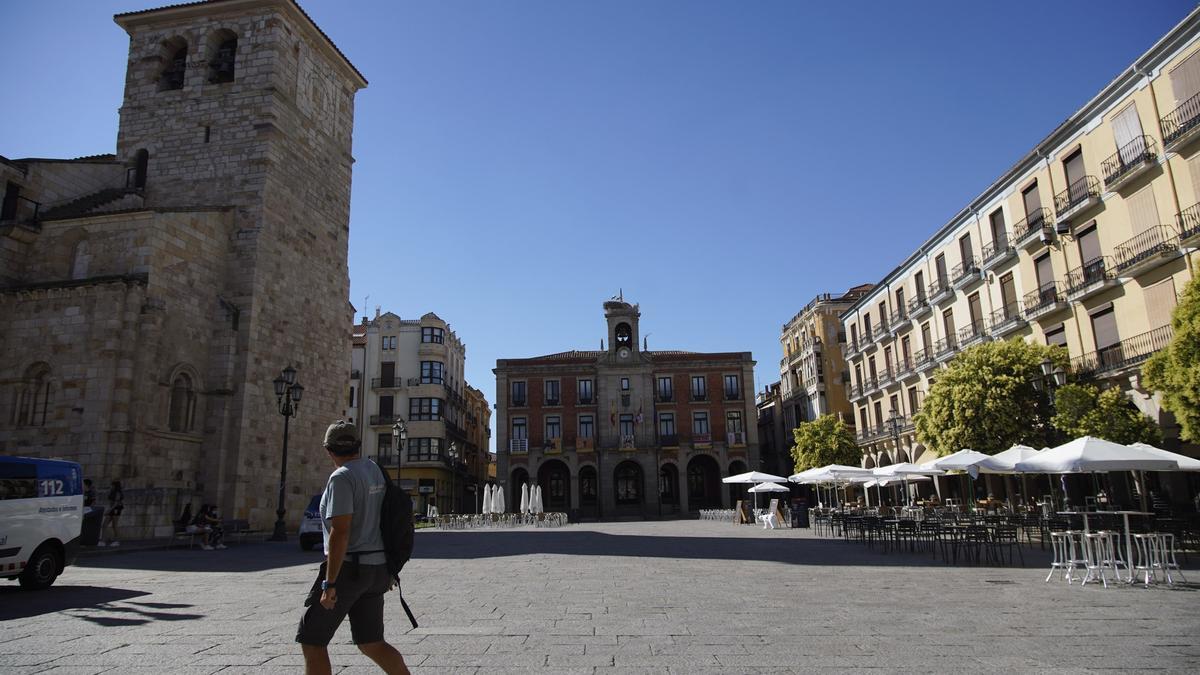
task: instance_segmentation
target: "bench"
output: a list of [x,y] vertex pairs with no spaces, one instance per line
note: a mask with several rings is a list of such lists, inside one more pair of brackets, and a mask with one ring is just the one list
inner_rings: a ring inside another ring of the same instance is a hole
[[172,542],[180,542],[187,541],[189,549],[195,547],[196,537],[207,537],[207,532],[199,531],[188,531],[186,526],[183,526],[176,523],[172,538]]

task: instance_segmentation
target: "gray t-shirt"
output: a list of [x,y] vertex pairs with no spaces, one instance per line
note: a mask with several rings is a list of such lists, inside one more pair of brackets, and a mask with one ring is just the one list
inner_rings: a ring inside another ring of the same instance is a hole
[[[348,553],[367,551],[381,551],[360,556],[360,564],[386,564],[386,558],[380,527],[380,514],[385,492],[385,482],[381,471],[370,459],[360,458],[345,463],[331,474],[320,502],[324,540],[324,549],[327,556],[329,551],[329,520],[336,516],[352,514]],[[352,556],[347,555],[347,560],[353,560]]]

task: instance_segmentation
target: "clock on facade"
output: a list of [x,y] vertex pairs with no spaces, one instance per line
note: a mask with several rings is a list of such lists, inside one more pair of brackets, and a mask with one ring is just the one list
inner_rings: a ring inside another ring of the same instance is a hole
[[630,354],[629,349],[625,348],[618,349],[618,356],[623,359],[629,358]]

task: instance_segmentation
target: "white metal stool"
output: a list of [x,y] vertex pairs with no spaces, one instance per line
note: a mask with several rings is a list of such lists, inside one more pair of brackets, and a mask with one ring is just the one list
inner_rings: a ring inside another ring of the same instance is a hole
[[1099,531],[1084,535],[1083,546],[1087,573],[1081,581],[1081,587],[1086,585],[1090,581],[1098,580],[1107,588],[1106,571],[1112,570],[1118,581],[1119,577],[1113,567],[1112,562],[1115,557],[1113,550],[1113,538],[1110,532]]
[[1086,560],[1080,559],[1077,547],[1079,543],[1077,533],[1069,531],[1051,533],[1051,543],[1054,556],[1051,564],[1051,568],[1045,580],[1047,583],[1058,569],[1062,571],[1062,579],[1070,584],[1077,578],[1073,571],[1081,569]]

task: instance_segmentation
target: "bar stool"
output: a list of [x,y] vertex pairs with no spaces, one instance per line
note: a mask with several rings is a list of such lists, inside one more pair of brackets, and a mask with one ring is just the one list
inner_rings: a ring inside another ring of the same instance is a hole
[[1130,581],[1137,581],[1133,577],[1139,572],[1144,574],[1143,582],[1145,587],[1149,586],[1152,576],[1157,583],[1157,575],[1156,570],[1161,568],[1159,544],[1159,533],[1139,533],[1131,535],[1137,550],[1137,558],[1133,568],[1134,572]]
[[1083,544],[1086,574],[1081,581],[1081,587],[1085,586],[1089,581],[1094,581],[1098,578],[1105,588],[1107,588],[1106,570],[1112,569],[1111,561],[1114,557],[1112,550],[1112,538],[1109,532],[1091,532],[1084,535]]

